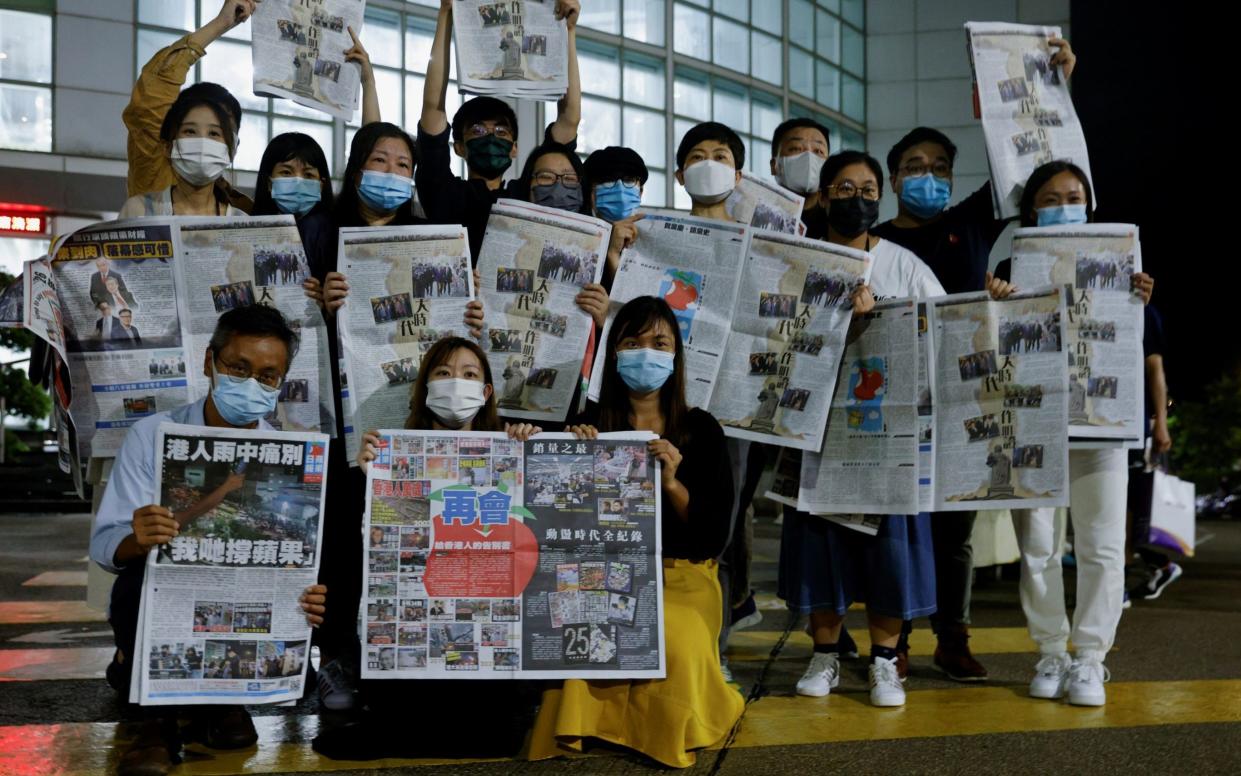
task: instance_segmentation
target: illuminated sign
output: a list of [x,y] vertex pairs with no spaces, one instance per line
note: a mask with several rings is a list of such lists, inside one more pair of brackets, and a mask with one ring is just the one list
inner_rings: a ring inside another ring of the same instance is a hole
[[15,235],[26,235],[30,236],[45,235],[48,229],[48,218],[46,214],[23,211],[12,211],[0,209],[0,232]]

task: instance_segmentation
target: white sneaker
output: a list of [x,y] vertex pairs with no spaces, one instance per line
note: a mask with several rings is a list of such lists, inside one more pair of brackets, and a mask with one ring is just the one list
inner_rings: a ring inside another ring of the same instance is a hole
[[730,667],[727,662],[721,662],[720,669],[721,674],[725,682],[730,684],[734,683],[734,679]]
[[904,706],[906,699],[906,694],[897,670],[897,658],[887,659],[876,657],[869,667],[868,672],[870,687],[870,700],[872,705],[878,707],[891,707]]
[[1079,659],[1073,661],[1069,674],[1068,689],[1069,703],[1074,705],[1089,706],[1103,706],[1106,701],[1105,683],[1110,680],[1110,673],[1104,664],[1096,659]]
[[815,697],[827,696],[833,688],[837,687],[839,683],[839,670],[838,657],[836,653],[814,653],[810,662],[804,674],[798,681],[796,687],[796,693],[800,695]]
[[1059,699],[1064,696],[1069,679],[1069,672],[1073,664],[1070,656],[1066,653],[1044,655],[1035,666],[1036,675],[1030,683],[1029,694],[1033,698],[1054,699]]

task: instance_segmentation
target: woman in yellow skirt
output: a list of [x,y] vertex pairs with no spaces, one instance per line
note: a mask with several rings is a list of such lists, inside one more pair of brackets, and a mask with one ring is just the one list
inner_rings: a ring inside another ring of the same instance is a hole
[[608,336],[604,377],[598,404],[589,406],[573,433],[591,439],[600,431],[648,430],[662,437],[649,443],[649,452],[662,463],[662,526],[666,679],[609,681],[566,680],[562,686],[545,691],[526,755],[532,760],[585,751],[593,740],[636,750],[669,767],[689,767],[695,763],[695,751],[721,741],[739,720],[745,704],[740,693],[726,684],[719,670],[718,638],[722,607],[715,560],[727,542],[733,499],[732,477],[721,428],[709,412],[686,406],[683,346],[677,319],[662,298],[638,297],[619,310]]

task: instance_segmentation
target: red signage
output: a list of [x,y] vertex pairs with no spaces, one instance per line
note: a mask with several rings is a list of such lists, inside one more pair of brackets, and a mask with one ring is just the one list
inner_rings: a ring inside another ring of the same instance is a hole
[[0,209],[0,233],[5,233],[11,235],[17,235],[34,236],[47,234],[48,228],[48,218],[46,214],[21,210]]

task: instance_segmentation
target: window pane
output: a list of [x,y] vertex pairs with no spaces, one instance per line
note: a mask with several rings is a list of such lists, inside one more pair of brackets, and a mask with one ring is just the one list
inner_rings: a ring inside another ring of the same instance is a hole
[[[675,119],[674,124],[673,140],[672,151],[674,154],[684,136],[697,122],[680,119]],[[669,167],[676,167],[676,160],[675,155],[669,160]]]
[[862,121],[865,119],[865,88],[863,82],[851,76],[844,75],[842,82],[842,109],[846,116]]
[[624,101],[662,109],[665,104],[665,67],[664,62],[632,54],[625,56],[624,67]]
[[665,0],[625,0],[623,20],[625,37],[660,46],[665,45],[664,26]]
[[859,28],[864,28],[864,4],[865,0],[842,0],[842,17],[848,22]]
[[50,89],[9,84],[0,84],[0,148],[36,151],[52,151],[52,94]]
[[813,28],[814,16],[814,9],[808,0],[789,0],[789,37],[792,42],[809,49],[814,49],[814,32]]
[[[138,20],[143,23],[173,28],[188,31],[195,28],[194,19],[194,0],[139,0],[138,9]],[[219,12],[218,2],[214,11]]]
[[863,74],[865,58],[864,47],[864,36],[852,28],[845,26],[843,34],[843,65],[850,71],[859,75]]
[[782,68],[783,64],[780,39],[755,31],[751,35],[751,68],[752,75],[763,80],[776,85],[782,85]]
[[579,67],[582,88],[585,93],[620,98],[620,70],[617,50],[581,42],[578,47]]
[[719,65],[743,72],[748,72],[749,54],[748,44],[749,40],[748,31],[746,27],[716,16],[714,20],[714,41],[715,63]]
[[402,61],[400,15],[394,12],[376,8],[367,8],[364,18],[364,27],[360,34],[361,42],[369,54],[374,65],[383,65],[401,68]]
[[715,11],[743,21],[748,21],[749,12],[748,5],[748,0],[714,0],[713,5]]
[[789,86],[791,90],[807,97],[814,98],[814,60],[812,56],[801,49],[790,47],[789,52]]
[[749,105],[748,94],[744,88],[716,80],[715,85],[713,107],[713,119],[726,125],[740,133],[748,133],[750,126]]
[[618,14],[621,2],[620,0],[590,0],[582,6],[580,22],[583,26],[611,33],[619,33],[619,25]]
[[[247,112],[243,114],[239,134],[239,142],[234,160],[234,168],[242,170],[257,170],[268,142],[268,131],[269,121],[266,115]],[[325,149],[325,153],[330,153],[330,147]]]
[[866,145],[865,140],[865,136],[851,130],[843,130],[841,136],[841,146],[843,149],[860,150],[865,150]]
[[404,127],[407,131],[416,136],[417,132],[417,125],[421,115],[424,84],[424,77],[417,75],[405,75],[405,104]]
[[[383,68],[375,68],[376,87],[382,120],[393,123],[398,123],[403,119],[402,104],[402,78],[400,72]],[[359,108],[353,114],[353,123],[359,124],[361,120],[361,108],[359,100]],[[417,109],[420,116],[421,110],[420,94]],[[450,110],[448,116],[452,115]]]
[[333,130],[332,125],[318,122],[303,121],[294,119],[277,117],[272,122],[272,137],[287,132],[300,132],[311,136],[320,146],[329,161],[329,169],[331,169]]
[[430,57],[435,27],[435,21],[411,16],[407,16],[406,21],[405,44],[405,69],[420,73],[425,73]]
[[822,11],[818,11],[816,15],[817,19],[816,25],[816,48],[815,53],[820,57],[825,58],[835,63],[840,62],[840,23],[837,19]]
[[[221,8],[222,3],[211,0],[201,0],[200,3],[198,28],[204,26],[217,16]],[[225,38],[247,41],[251,40],[251,26],[248,22],[234,27],[225,34]]]
[[582,123],[579,132],[578,152],[588,154],[601,148],[620,144],[620,108],[617,104],[587,97],[583,97]]
[[[137,61],[136,65],[139,70],[149,61],[156,52],[176,41],[180,37],[178,33],[169,33],[143,29],[139,29],[137,33]],[[189,77],[193,77],[192,70]]]
[[771,154],[771,142],[757,138],[753,138],[749,140],[750,150],[747,155],[747,169],[754,174],[767,178],[771,178],[770,166]]
[[704,60],[710,60],[710,34],[709,17],[707,13],[682,4],[678,2],[674,9],[674,49],[678,53]]
[[820,60],[816,62],[817,79],[816,100],[825,107],[838,110],[840,106],[839,99],[839,71],[833,66]]
[[751,104],[752,122],[752,131],[760,137],[770,139],[783,119],[782,105],[779,99],[775,97],[761,96],[756,91]]
[[693,71],[677,69],[674,81],[674,110],[678,114],[701,120],[708,120],[711,115],[709,91],[705,77],[694,77]]
[[0,78],[47,83],[52,82],[52,21],[51,16],[0,10]]
[[219,40],[211,45],[210,55],[200,59],[201,73],[201,80],[218,83],[228,89],[239,101],[243,108],[265,110],[267,106],[266,98],[257,97],[253,91],[253,76],[251,50],[248,44]]
[[623,143],[638,153],[649,167],[664,167],[666,163],[665,119],[662,113],[629,107],[625,107],[623,113],[624,117],[623,130]]
[[839,14],[840,4],[840,0],[817,0],[817,4],[821,7],[833,12]]
[[643,189],[643,206],[659,208],[666,206],[666,193],[667,177],[665,173],[661,172],[650,171],[648,180]]

